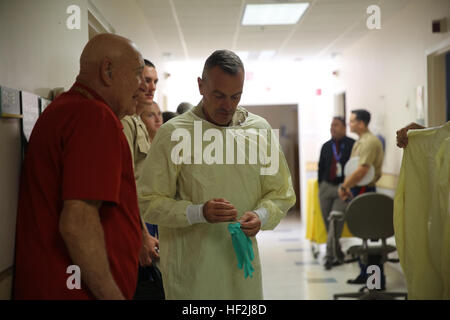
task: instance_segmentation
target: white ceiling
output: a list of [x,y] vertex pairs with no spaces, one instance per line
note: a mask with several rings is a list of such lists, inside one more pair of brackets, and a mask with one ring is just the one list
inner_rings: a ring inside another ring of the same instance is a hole
[[[257,56],[261,50],[276,50],[275,58],[286,59],[304,59],[338,53],[362,37],[368,32],[377,32],[368,29],[365,22],[369,16],[366,12],[368,6],[375,4],[379,5],[381,9],[381,21],[382,25],[394,14],[405,6],[409,0],[252,0],[136,0],[144,15],[158,45],[167,60],[181,60],[196,59],[203,60],[217,49],[230,49],[234,51],[250,51],[252,56]],[[310,5],[305,14],[296,25],[284,26],[244,26],[240,24],[246,3],[275,3],[277,2],[309,2]]]

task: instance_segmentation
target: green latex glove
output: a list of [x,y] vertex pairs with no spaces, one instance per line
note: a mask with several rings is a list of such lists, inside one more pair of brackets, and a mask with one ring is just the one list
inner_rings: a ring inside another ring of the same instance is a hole
[[228,229],[231,235],[233,245],[236,255],[238,262],[238,269],[244,269],[244,275],[246,279],[249,275],[251,278],[254,271],[251,262],[254,258],[254,254],[252,246],[252,242],[250,238],[244,233],[240,227],[240,223],[232,223],[228,225]]

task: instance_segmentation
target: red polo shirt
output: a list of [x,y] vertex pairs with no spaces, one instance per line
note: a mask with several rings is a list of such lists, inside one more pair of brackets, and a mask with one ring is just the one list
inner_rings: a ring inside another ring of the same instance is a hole
[[22,171],[18,207],[16,242],[16,266],[14,295],[16,299],[94,299],[85,283],[81,282],[81,289],[68,289],[66,282],[73,273],[67,273],[67,267],[74,265],[59,231],[59,220],[64,201],[74,199],[103,201],[99,210],[111,272],[119,288],[127,299],[131,299],[134,294],[137,281],[138,255],[142,240],[142,235],[131,155],[121,122],[104,101],[94,91],[76,82],[71,90],[57,98],[38,119],[32,133]]

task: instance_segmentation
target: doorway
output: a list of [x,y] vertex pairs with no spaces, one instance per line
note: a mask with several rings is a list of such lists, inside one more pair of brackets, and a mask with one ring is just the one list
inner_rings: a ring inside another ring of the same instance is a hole
[[299,131],[298,124],[298,105],[254,105],[242,106],[250,112],[260,116],[267,120],[273,129],[279,129],[279,134],[280,144],[284,154],[291,174],[293,187],[296,195],[297,200],[295,206],[289,211],[291,213],[300,215],[300,177],[299,144],[298,135]]
[[431,127],[439,126],[450,120],[450,38],[449,38],[436,47],[426,52],[427,60],[427,91],[428,97],[427,101],[428,105],[427,112],[426,126]]
[[338,116],[343,118],[346,123],[346,116],[347,112],[346,107],[346,93],[344,92],[340,92],[342,93],[335,94],[334,97],[334,116]]

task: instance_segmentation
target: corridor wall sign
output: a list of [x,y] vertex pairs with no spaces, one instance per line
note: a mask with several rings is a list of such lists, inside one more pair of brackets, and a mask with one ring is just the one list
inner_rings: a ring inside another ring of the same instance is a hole
[[20,107],[20,92],[17,90],[1,86],[0,85],[0,116],[3,117],[22,118]]
[[39,98],[37,95],[23,91],[21,91],[21,101],[22,123],[22,131],[25,138],[28,143],[32,130],[39,116]]
[[47,106],[53,101],[40,97],[42,98],[39,98],[39,114],[42,114]]

